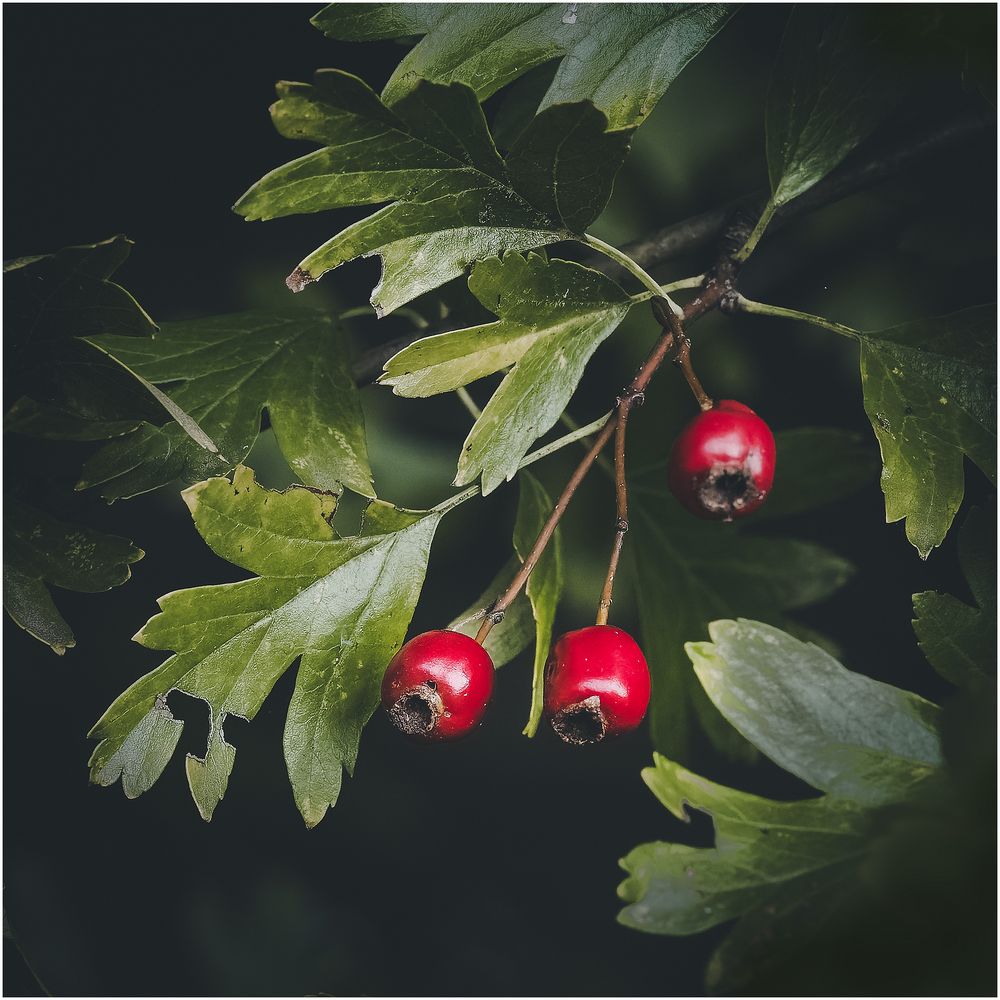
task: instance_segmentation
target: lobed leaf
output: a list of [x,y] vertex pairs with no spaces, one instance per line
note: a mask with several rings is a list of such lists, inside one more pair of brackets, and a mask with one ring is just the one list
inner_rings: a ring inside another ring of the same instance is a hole
[[383,91],[383,98],[390,106],[407,96],[422,78],[441,83],[461,82],[474,89],[480,102],[541,63],[559,59],[559,64],[537,110],[554,105],[589,100],[606,115],[612,128],[631,128],[644,121],[679,73],[727,21],[738,5],[673,3],[626,5],[601,3],[576,5],[535,3],[474,5],[369,3],[347,5],[336,3],[323,8],[312,22],[330,38],[351,42],[425,35],[399,64]]
[[942,542],[960,506],[964,492],[963,455],[967,455],[996,483],[996,304],[975,307],[938,318],[920,320],[878,332],[861,334],[861,374],[865,409],[881,446],[883,463],[882,485],[886,500],[886,521],[906,520],[906,535],[924,559]]
[[[441,514],[401,511],[375,501],[360,536],[339,538],[331,525],[337,497],[295,487],[281,494],[262,489],[250,469],[239,467],[232,480],[217,478],[198,484],[183,493],[199,532],[218,555],[257,575],[240,582],[177,591],[160,599],[160,610],[135,637],[146,647],[175,651],[160,667],[138,680],[114,702],[90,732],[99,743],[91,758],[91,780],[106,786],[121,778],[125,787],[144,791],[156,780],[174,750],[163,739],[167,695],[174,689],[207,702],[212,726],[205,758],[186,764],[192,795],[206,820],[224,794],[236,751],[224,741],[224,721],[230,713],[252,720],[277,679],[297,660],[299,665],[284,732],[284,752],[295,801],[308,827],[315,826],[337,799],[344,769],[352,773],[362,730],[377,705],[383,669],[402,642],[423,581],[430,544]],[[150,761],[141,768],[144,779],[137,783],[135,761]],[[150,712],[158,712],[156,729],[151,731]]]
[[4,608],[18,625],[60,654],[76,644],[72,629],[58,611],[49,590],[50,586],[86,593],[104,592],[127,581],[131,574],[130,565],[143,558],[144,552],[127,539],[61,521],[13,497],[6,496],[4,502]]
[[246,457],[259,432],[262,413],[266,409],[279,446],[292,469],[304,484],[337,492],[343,485],[364,496],[374,496],[360,401],[350,370],[340,327],[330,317],[315,311],[290,310],[283,312],[255,311],[167,324],[152,338],[105,336],[89,338],[92,343],[149,382],[170,385],[170,399],[190,415],[217,446],[214,452],[203,447],[176,421],[161,427],[149,423],[104,447],[85,464],[78,488],[99,487],[108,501],[152,490],[178,478],[191,483],[208,475],[228,472]]
[[479,262],[475,267],[468,284],[481,303],[501,318],[495,322],[418,340],[387,361],[381,381],[403,396],[426,396],[453,389],[513,365],[465,440],[455,484],[470,483],[481,475],[484,495],[512,478],[532,442],[555,425],[573,393],[593,352],[622,322],[633,300],[613,281],[596,271],[571,262],[511,253]]
[[390,108],[359,78],[337,70],[319,71],[314,84],[280,83],[272,116],[281,135],[321,143],[324,147],[270,172],[238,200],[234,210],[249,220],[268,219],[347,206],[389,204],[342,231],[302,261],[287,280],[295,292],[329,270],[358,257],[380,255],[384,274],[371,299],[381,316],[462,274],[472,262],[511,250],[524,250],[579,236],[607,204],[613,180],[628,148],[629,131],[606,131],[607,119],[590,104],[560,104],[545,111],[519,136],[505,161],[498,155],[474,92],[459,82],[448,86],[422,81]]
[[915,619],[913,623],[920,647],[935,670],[947,680],[959,687],[980,693],[988,690],[997,660],[996,623],[996,521],[981,508],[975,508],[969,514],[960,532],[958,546],[960,562],[976,603],[975,608],[951,595],[927,591],[913,596]]
[[705,692],[722,715],[754,745],[778,765],[819,789],[872,807],[900,798],[942,763],[936,706],[916,695],[849,671],[823,650],[810,643],[804,643],[771,626],[742,620],[712,622],[708,628],[712,642],[687,643],[685,647]]
[[[822,601],[844,585],[853,573],[853,565],[819,545],[788,538],[758,536],[748,533],[758,516],[740,525],[721,525],[698,521],[682,510],[663,485],[667,471],[657,468],[651,476],[633,476],[630,540],[625,559],[635,586],[643,644],[653,679],[650,723],[655,748],[681,760],[687,756],[696,719],[718,749],[731,757],[750,759],[756,754],[751,745],[717,713],[693,675],[683,649],[684,642],[706,634],[707,623],[721,616],[746,615],[792,628],[787,612]],[[774,495],[761,510],[762,514],[776,500],[775,517],[800,512],[847,495],[875,472],[851,435],[834,429],[804,428],[777,435],[777,475]],[[853,464],[843,464],[841,458],[853,458]]]

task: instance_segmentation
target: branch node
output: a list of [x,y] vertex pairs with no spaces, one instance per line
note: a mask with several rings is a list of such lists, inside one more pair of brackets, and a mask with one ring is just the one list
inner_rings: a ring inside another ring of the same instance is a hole
[[629,529],[629,524],[626,518],[619,518],[616,523],[616,527],[618,532],[622,534],[626,533]]

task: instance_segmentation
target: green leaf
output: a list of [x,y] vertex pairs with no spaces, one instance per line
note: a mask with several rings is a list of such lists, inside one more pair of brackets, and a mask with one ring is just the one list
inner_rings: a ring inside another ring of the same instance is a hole
[[[651,733],[655,747],[683,760],[689,752],[693,721],[696,717],[718,749],[730,756],[747,759],[756,756],[751,746],[719,715],[696,682],[682,648],[685,642],[705,634],[709,621],[724,615],[747,615],[782,624],[787,621],[785,612],[823,600],[845,584],[853,572],[851,564],[820,546],[792,539],[763,537],[746,534],[742,526],[696,521],[661,488],[649,489],[638,481],[633,487],[627,564],[634,580],[644,648],[652,674]],[[784,478],[797,479],[797,461],[789,453],[789,464],[778,463],[778,488]],[[779,438],[778,455],[786,454]]]
[[122,235],[99,243],[62,249],[56,253],[22,258],[4,264],[6,397],[4,429],[47,439],[96,440],[126,432],[145,419],[156,419],[160,408],[127,374],[82,343],[76,338],[109,333],[124,337],[144,337],[157,327],[126,289],[109,279],[128,257],[132,244]]
[[387,104],[395,104],[413,90],[419,77],[441,83],[461,82],[473,88],[481,101],[536,66],[553,59],[561,60],[538,110],[557,104],[589,100],[606,114],[613,128],[636,127],[646,118],[683,68],[726,22],[738,5],[677,3],[625,5],[606,3],[573,5],[496,3],[487,5],[382,3],[346,5],[337,3],[322,9],[312,22],[328,36],[336,40],[359,41],[425,35],[394,71],[382,95]]
[[685,647],[705,692],[722,715],[754,745],[778,765],[820,790],[870,806],[897,800],[942,763],[936,706],[915,695],[848,670],[812,643],[804,643],[771,626],[742,619],[738,621],[715,621],[708,626],[712,642],[687,643]]
[[[503,620],[492,628],[483,645],[496,668],[506,665],[528,647],[534,637],[535,625],[531,605],[523,590],[506,610]],[[475,637],[485,614],[510,583],[520,567],[520,563],[516,556],[512,556],[472,605],[449,624],[448,628]]]
[[217,454],[203,448],[176,422],[160,427],[149,424],[105,446],[84,466],[79,488],[99,486],[108,501],[156,489],[178,477],[188,482],[228,471],[245,458],[259,433],[262,412],[266,408],[280,448],[294,473],[307,485],[337,492],[343,484],[363,496],[374,497],[360,401],[350,374],[341,328],[323,313],[293,309],[283,312],[256,311],[167,324],[152,338],[105,336],[92,339],[92,343],[151,383],[170,384],[169,397],[193,418],[218,447]]
[[362,80],[338,70],[319,71],[314,85],[281,82],[271,114],[280,133],[287,137],[320,143],[324,147],[268,173],[239,200],[234,210],[251,221],[344,207],[387,203],[382,209],[341,231],[299,264],[287,281],[295,292],[339,265],[362,256],[381,255],[384,273],[371,298],[380,316],[463,273],[472,262],[510,250],[525,250],[581,235],[606,205],[615,175],[628,149],[629,131],[606,132],[607,119],[590,104],[558,104],[540,115],[518,138],[505,161],[497,153],[475,94],[462,84],[443,85],[421,82],[390,110]]
[[930,663],[942,677],[959,687],[976,692],[986,692],[992,680],[986,671],[995,667],[997,655],[996,626],[996,523],[994,518],[977,507],[970,512],[959,534],[959,559],[977,606],[972,607],[952,596],[928,591],[912,596],[915,618],[913,625],[921,648]]
[[99,743],[91,758],[92,780],[103,785],[129,780],[129,762],[154,756],[159,770],[147,767],[139,792],[151,786],[173,752],[159,736],[150,743],[148,716],[174,689],[208,702],[212,723],[206,758],[187,765],[189,783],[200,812],[207,820],[224,793],[235,751],[224,742],[223,722],[229,713],[252,720],[276,681],[296,660],[300,661],[284,733],[284,752],[295,800],[309,828],[316,825],[338,798],[343,768],[352,773],[362,729],[377,705],[383,669],[402,642],[423,581],[429,548],[441,514],[402,511],[377,501],[369,507],[362,535],[340,539],[331,525],[337,497],[297,487],[278,494],[257,486],[251,470],[239,467],[232,479],[210,479],[183,493],[200,533],[217,554],[256,575],[241,582],[176,591],[160,599],[161,613],[151,618],[135,638],[144,646],[175,651],[161,666],[138,680],[114,702],[90,732]]
[[630,876],[619,886],[618,894],[627,904],[618,915],[619,922],[634,929],[663,934],[693,934],[752,910],[767,907],[784,889],[792,887],[801,892],[804,884],[823,876],[833,880],[842,875],[846,864],[864,849],[867,823],[864,811],[850,802],[827,797],[811,800],[778,802],[721,786],[690,772],[656,753],[653,767],[643,770],[643,779],[658,798],[677,818],[687,821],[689,805],[712,816],[717,838],[714,848],[697,848],[664,842],[641,845],[620,862]]
[[438,335],[415,342],[387,362],[381,381],[403,396],[426,396],[450,390],[513,365],[467,437],[458,466],[456,485],[472,482],[481,475],[484,495],[513,477],[530,444],[554,425],[569,401],[593,352],[623,321],[632,299],[610,278],[576,263],[508,252],[504,257],[482,261],[475,266],[468,284],[484,306],[501,317],[496,322]]
[[795,515],[836,503],[873,481],[879,468],[878,456],[874,452],[871,441],[858,434],[834,428],[806,427],[778,433],[776,437],[777,473],[775,484],[764,505],[754,513],[753,522]]
[[[543,704],[544,672],[551,644],[555,616],[563,585],[561,540],[558,528],[531,572],[526,588],[536,625],[536,637],[532,687],[532,698],[528,721],[523,731],[529,738],[535,735],[542,716]],[[522,563],[526,560],[535,541],[552,510],[553,503],[541,483],[525,470],[520,477],[520,498],[514,533],[514,544]]]
[[76,644],[72,630],[57,610],[48,587],[53,586],[84,593],[102,592],[126,582],[131,574],[130,565],[143,557],[143,552],[126,539],[64,522],[7,495],[4,513],[4,607],[17,624],[60,654]]
[[797,5],[792,8],[773,72],[766,108],[767,155],[773,206],[781,206],[802,194],[829,173],[885,119],[902,98],[906,77],[893,62],[894,20],[852,5]]
[[996,483],[996,305],[975,307],[943,317],[916,321],[879,332],[861,334],[861,373],[865,409],[881,446],[884,467],[882,478],[888,523],[906,518],[906,535],[924,559],[944,539],[964,496],[963,455],[967,455]]

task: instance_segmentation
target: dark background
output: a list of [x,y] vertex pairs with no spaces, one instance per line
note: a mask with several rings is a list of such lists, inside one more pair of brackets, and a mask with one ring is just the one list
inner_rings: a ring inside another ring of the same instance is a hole
[[[94,521],[133,538],[147,552],[128,585],[106,595],[56,594],[79,642],[62,660],[5,620],[4,905],[13,936],[5,940],[5,995],[39,992],[17,949],[53,994],[686,994],[700,992],[704,964],[725,928],[691,939],[649,938],[616,925],[617,859],[640,842],[662,837],[707,842],[707,822],[685,830],[657,805],[638,777],[652,750],[644,732],[585,753],[565,748],[547,731],[531,743],[519,736],[529,702],[529,654],[504,669],[486,726],[460,747],[424,749],[405,744],[378,713],[365,733],[357,775],[319,828],[306,832],[292,802],[279,744],[293,671],[279,683],[252,725],[228,719],[227,735],[240,751],[226,798],[208,826],[190,803],[179,752],[153,791],[136,801],[87,785],[87,729],[116,694],[160,657],[128,641],[167,590],[234,579],[236,572],[203,547],[174,488],[106,509],[94,501]],[[276,136],[267,116],[275,79],[305,79],[321,65],[351,69],[379,88],[405,50],[392,43],[353,46],[329,42],[308,24],[311,5],[5,5],[5,259],[126,233],[138,244],[118,278],[159,321],[284,301],[283,277],[297,261],[354,216],[346,212],[247,225],[228,208],[263,172],[306,150]],[[979,138],[923,162],[904,176],[802,219],[767,241],[746,271],[742,287],[751,295],[873,328],[994,299],[995,136],[988,127]],[[619,243],[765,185],[762,112],[768,72],[788,8],[746,7],[678,80],[638,137],[597,234]],[[800,618],[836,638],[848,666],[939,699],[950,693],[922,659],[910,630],[910,594],[932,587],[964,595],[953,536],[923,564],[896,525],[887,526],[876,479],[833,509],[799,517],[779,530],[823,542],[854,561],[860,572],[838,596]],[[857,429],[878,450],[862,409],[855,346],[825,332],[787,323],[713,316],[696,328],[698,371],[715,395],[740,398],[764,413],[776,429],[820,424]],[[453,397],[409,402],[369,388],[364,393],[376,477],[383,495],[412,506],[444,498],[468,419]],[[469,604],[506,556],[517,491],[507,488],[448,517],[439,533],[414,629],[440,625]],[[568,589],[558,624],[572,628],[592,616],[608,544],[609,485],[594,476],[567,519]],[[571,408],[581,422],[595,418],[635,367],[656,332],[646,316],[635,315],[595,358]],[[916,95],[895,119],[900,130],[969,109],[988,117],[993,112],[956,60],[913,67]],[[636,465],[660,460],[691,406],[676,372],[663,372],[631,429]],[[702,773],[764,793],[793,796],[804,790],[769,765],[736,769],[705,750],[695,762]],[[377,276],[377,264],[358,261],[305,292],[311,303],[363,305]],[[174,697],[170,705],[187,721],[180,751],[203,751],[207,722],[203,704]],[[287,475],[267,433],[250,461],[268,485],[283,486]],[[955,15],[974,34],[994,38],[995,8],[984,5]],[[574,459],[564,453],[538,467],[545,484],[557,491]],[[400,332],[391,319],[357,324],[359,345]],[[703,270],[709,259],[697,255],[656,272],[665,281]],[[969,465],[967,505],[989,499],[988,483]],[[628,594],[620,594],[615,613],[624,626],[635,620]]]

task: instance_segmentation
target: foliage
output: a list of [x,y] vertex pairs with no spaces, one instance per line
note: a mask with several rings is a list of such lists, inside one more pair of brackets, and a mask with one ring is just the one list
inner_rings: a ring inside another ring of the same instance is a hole
[[147,381],[170,385],[169,398],[193,418],[214,443],[213,451],[205,448],[174,421],[162,427],[147,423],[97,452],[84,466],[79,488],[99,487],[109,501],[156,489],[178,478],[190,484],[208,475],[227,473],[245,459],[259,432],[265,407],[286,461],[304,484],[338,492],[342,484],[364,496],[374,497],[361,408],[338,322],[319,312],[289,309],[283,312],[250,312],[164,325],[151,339],[106,335],[89,338],[89,342]]
[[882,478],[888,522],[906,518],[907,536],[924,559],[943,540],[961,504],[964,491],[963,455],[967,455],[996,483],[996,305],[969,308],[949,316],[909,323],[861,337],[861,374],[866,411],[881,445],[884,467]]
[[73,632],[56,607],[48,588],[53,585],[64,589],[93,593],[104,591],[124,583],[131,575],[130,566],[145,554],[127,539],[63,522],[12,497],[5,497],[4,528],[4,606],[16,623],[60,654],[76,644]]
[[550,429],[565,409],[593,352],[621,323],[633,302],[612,279],[571,262],[508,253],[503,259],[489,259],[475,265],[468,285],[484,306],[500,316],[497,322],[442,334],[416,341],[387,362],[381,381],[403,396],[426,396],[458,388],[502,369],[511,368],[465,440],[455,482],[460,486],[481,476],[484,495],[513,476],[522,457],[536,438]]
[[315,826],[338,797],[343,769],[353,772],[361,730],[377,705],[382,670],[402,641],[419,593],[439,513],[401,511],[378,501],[369,506],[361,535],[342,539],[332,527],[336,497],[296,487],[278,494],[259,487],[249,469],[239,466],[232,481],[218,477],[191,488],[183,494],[200,534],[219,556],[258,576],[240,582],[173,592],[160,600],[161,611],[135,637],[149,648],[174,650],[174,655],[123,693],[90,731],[100,741],[91,758],[92,780],[105,786],[121,779],[130,798],[150,788],[171,758],[182,724],[172,719],[165,697],[175,690],[207,701],[210,726],[206,758],[187,766],[191,790],[202,816],[209,820],[225,790],[236,752],[225,741],[223,727],[227,714],[252,720],[275,682],[294,660],[301,659],[285,727],[284,752],[296,802],[308,827]]
[[313,17],[313,24],[331,38],[349,42],[426,35],[402,60],[383,91],[383,101],[393,106],[411,92],[420,78],[441,83],[460,82],[474,89],[480,102],[534,67],[559,60],[533,110],[542,111],[555,104],[589,101],[607,116],[611,128],[632,128],[642,123],[682,69],[726,22],[737,5],[665,3],[624,7],[618,4],[492,4],[482,9],[463,5],[374,3],[352,5],[330,4]]
[[[688,934],[739,918],[708,967],[708,986],[715,992],[744,992],[781,988],[807,940],[809,960],[831,975],[827,986],[850,993],[873,983],[926,982],[926,975],[941,975],[912,954],[914,937],[927,938],[939,948],[941,936],[979,935],[966,919],[945,926],[976,882],[988,848],[976,823],[963,829],[963,817],[996,778],[966,784],[969,760],[957,760],[963,740],[949,739],[949,721],[969,710],[962,698],[945,712],[912,694],[848,671],[823,651],[768,626],[742,620],[712,622],[710,643],[686,644],[697,678],[718,711],[771,760],[826,794],[819,798],[780,803],[716,784],[659,755],[642,776],[659,800],[679,819],[687,821],[689,806],[712,815],[716,841],[710,849],[663,842],[639,846],[621,862],[629,876],[618,891],[627,904],[619,919],[628,926],[655,933]],[[973,511],[962,533],[969,582],[983,604],[977,612],[947,595],[915,594],[917,635],[935,670],[961,684],[987,711],[964,741],[989,760],[989,705],[995,705],[995,679],[985,675],[995,662],[995,567],[985,565],[995,548],[995,534],[982,511]],[[941,916],[922,898],[917,912],[907,914],[915,872],[939,861],[938,851],[960,831],[971,854],[960,860],[949,842],[952,884],[926,883]],[[872,924],[879,924],[880,969],[862,974],[836,967],[845,947],[864,952],[858,941]],[[992,975],[976,953],[958,978],[974,992]],[[942,641],[958,615],[963,627],[953,643]]]
[[[695,522],[664,489],[665,471],[659,468],[636,478],[630,535],[634,533],[634,580],[645,652],[652,672],[651,735],[655,748],[681,761],[689,758],[692,726],[697,720],[719,750],[731,756],[754,758],[754,748],[714,710],[692,675],[682,649],[684,642],[703,634],[709,622],[723,615],[748,615],[794,629],[785,612],[823,600],[845,584],[854,571],[849,562],[820,546],[788,538],[759,535],[740,526]],[[773,496],[761,510],[774,518],[829,504],[861,486],[874,473],[870,453],[851,435],[830,429],[805,428],[777,436],[778,473]]]
[[79,506],[62,483],[50,481],[49,468],[58,464],[49,456],[47,441],[65,439],[84,442],[124,434],[142,420],[163,411],[130,375],[76,339],[93,333],[113,331],[124,340],[142,338],[156,327],[132,296],[110,278],[130,254],[131,242],[120,236],[99,243],[65,249],[57,253],[21,258],[5,264],[5,393],[4,432],[39,438],[31,464],[6,480],[4,498],[4,607],[15,622],[60,654],[76,644],[73,631],[57,609],[48,586],[90,593],[104,591],[126,582],[132,565],[144,554],[129,540],[54,517],[45,507],[64,512]]
[[[944,15],[933,12],[905,29],[883,11],[817,5],[792,9],[782,36],[764,110],[769,193],[752,228],[737,214],[697,275],[662,284],[645,269],[671,258],[662,246],[702,247],[703,215],[625,252],[586,233],[601,217],[635,132],[676,78],[732,16],[735,4],[337,4],[320,11],[313,23],[336,41],[410,40],[381,95],[345,70],[320,70],[313,84],[281,82],[271,116],[280,135],[320,146],[263,176],[234,208],[249,221],[342,210],[356,213],[285,279],[294,293],[356,258],[380,256],[384,272],[370,299],[377,316],[413,321],[421,332],[370,350],[386,363],[372,392],[418,399],[457,391],[489,381],[491,396],[460,447],[454,483],[465,490],[424,511],[376,498],[366,427],[341,314],[287,307],[157,324],[112,277],[130,252],[124,237],[8,263],[6,433],[38,450],[5,500],[5,606],[14,621],[60,654],[76,642],[48,588],[97,593],[122,584],[143,552],[127,539],[79,524],[66,480],[110,502],[180,483],[197,531],[213,552],[250,577],[170,591],[135,640],[171,655],[122,693],[92,728],[91,780],[137,797],[158,781],[182,738],[174,693],[202,700],[209,711],[204,751],[184,761],[197,811],[209,821],[225,795],[237,755],[224,730],[230,715],[252,721],[282,675],[296,668],[282,746],[294,800],[308,828],[319,824],[353,771],[386,665],[407,636],[440,519],[455,506],[520,479],[510,558],[452,627],[474,635],[496,623],[483,642],[498,668],[534,645],[526,736],[541,725],[544,671],[571,565],[583,555],[555,530],[541,554],[534,541],[558,519],[596,457],[589,434],[607,444],[618,421],[615,485],[630,503],[621,586],[630,585],[653,678],[649,788],[678,820],[695,808],[713,817],[714,844],[644,843],[624,858],[622,923],[645,932],[689,935],[735,919],[707,972],[712,990],[795,992],[808,974],[858,993],[925,981],[975,991],[985,982],[975,913],[957,915],[989,862],[996,612],[993,513],[972,511],[957,542],[971,600],[928,591],[913,596],[917,641],[936,672],[960,691],[942,706],[842,666],[835,645],[794,615],[839,593],[855,569],[831,544],[800,540],[788,517],[810,518],[863,489],[875,475],[872,442],[835,428],[798,428],[778,434],[778,483],[759,515],[739,526],[694,521],[665,493],[663,468],[625,477],[624,419],[663,360],[676,359],[701,403],[686,331],[710,310],[737,326],[743,313],[809,321],[859,342],[863,406],[881,449],[886,521],[900,521],[921,558],[944,542],[965,498],[965,457],[996,482],[996,305],[978,305],[872,332],[742,296],[742,270],[777,212],[837,179],[907,98],[907,68]],[[605,385],[610,415],[552,442],[593,356],[638,305],[651,301],[661,329],[632,387]],[[749,766],[762,755],[820,795],[783,802],[710,781],[692,771],[700,728],[720,754]],[[591,448],[558,504],[525,467],[577,441]],[[245,463],[266,422],[297,483],[281,493],[264,488]],[[961,976],[932,979],[906,949],[965,934],[971,943]],[[555,244],[567,259],[597,250],[644,287],[635,295],[594,263],[553,257]],[[355,534],[339,509],[345,487],[368,504]],[[886,968],[854,974],[845,956],[866,955],[882,946]]]
[[380,317],[463,273],[471,262],[510,250],[523,250],[573,238],[600,214],[610,196],[612,182],[628,148],[629,130],[607,131],[607,119],[589,103],[555,105],[536,117],[501,160],[473,91],[462,84],[441,85],[423,82],[390,109],[360,79],[337,70],[319,71],[314,85],[283,83],[278,85],[279,101],[271,108],[276,127],[283,136],[326,144],[324,148],[269,172],[236,203],[235,210],[249,220],[268,219],[347,206],[391,202],[373,215],[341,231],[299,264],[287,281],[295,292],[327,271],[360,256],[381,255],[384,271],[371,301]]

